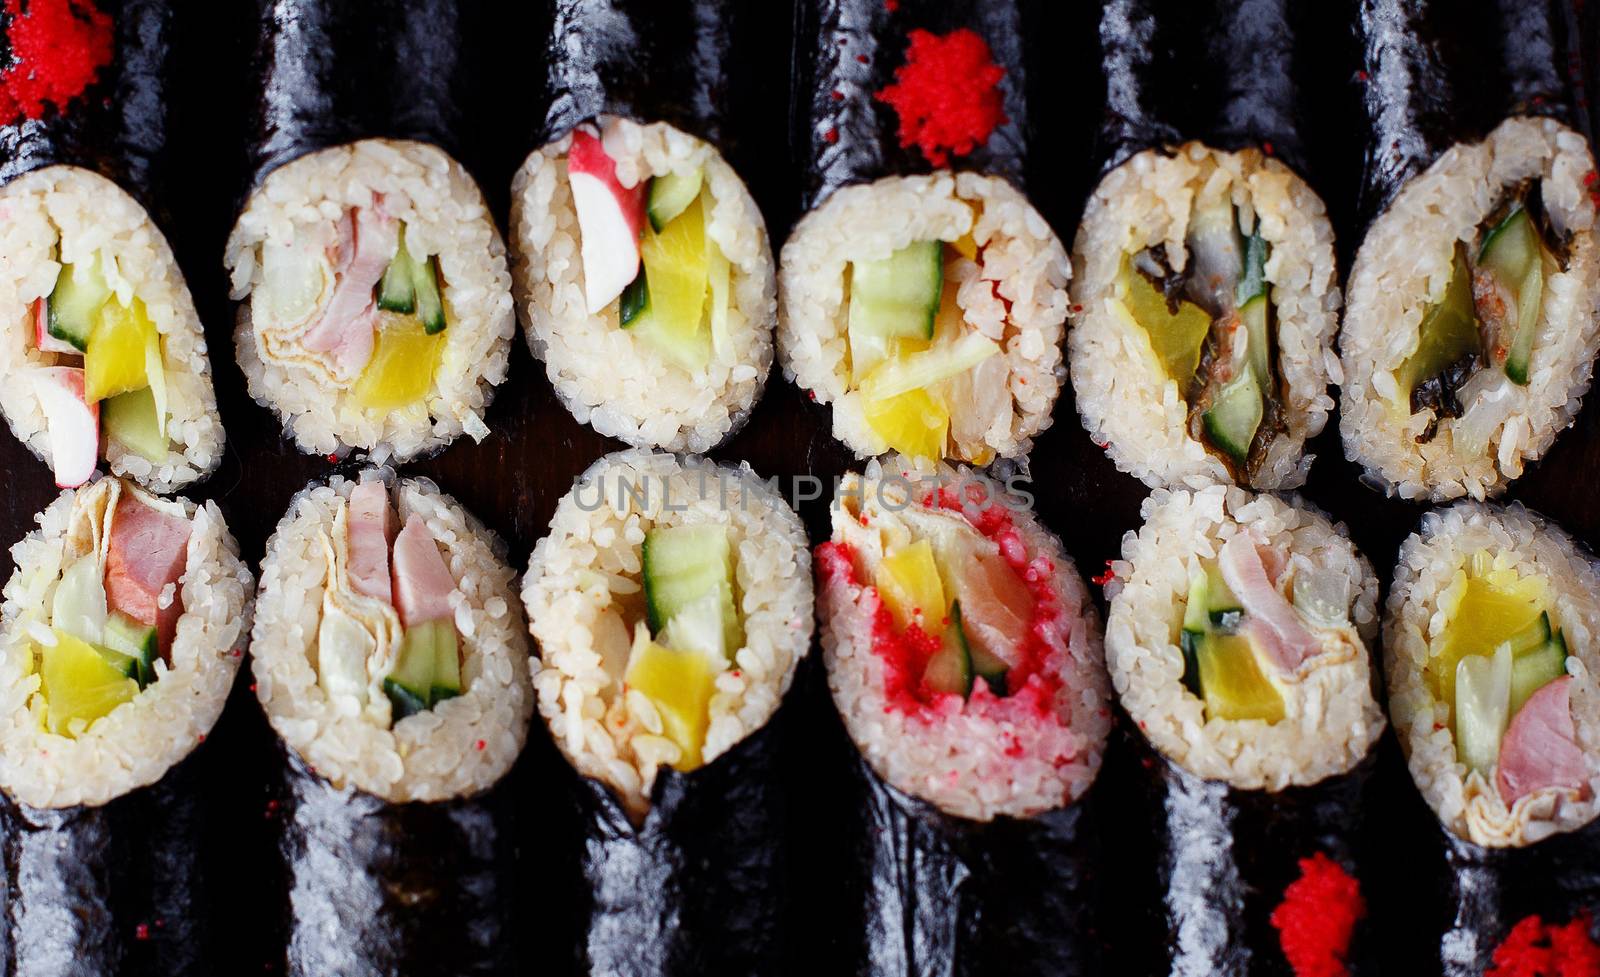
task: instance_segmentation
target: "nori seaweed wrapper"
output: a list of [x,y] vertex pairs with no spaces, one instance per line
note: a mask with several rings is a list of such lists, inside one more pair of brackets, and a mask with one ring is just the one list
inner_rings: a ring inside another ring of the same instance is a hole
[[939,169],[928,162],[918,148],[901,146],[899,121],[893,108],[875,96],[895,80],[895,70],[904,65],[911,30],[922,29],[940,35],[963,27],[983,36],[993,62],[1005,71],[1000,83],[1005,121],[996,127],[986,142],[969,153],[952,157],[948,166],[999,175],[1025,189],[1029,119],[1024,49],[1028,29],[1034,25],[1036,5],[1023,0],[902,0],[892,5],[879,0],[801,0],[796,11],[793,105],[795,150],[805,155],[803,179],[804,205],[809,210],[838,187],[894,175],[926,173]]
[[207,887],[199,844],[205,820],[208,751],[197,750],[156,783],[130,792],[103,805],[37,810],[0,796],[0,845],[5,883],[0,889],[0,974],[22,977],[120,977],[124,975],[207,977],[215,971],[207,924]]
[[789,870],[786,853],[788,791],[784,754],[795,711],[792,693],[767,724],[703,767],[686,774],[665,767],[657,776],[645,819],[636,825],[611,787],[590,778],[580,778],[575,802],[581,835],[578,874],[583,882],[575,972],[613,977],[700,977],[704,975],[766,975],[786,972],[792,947]]
[[1404,184],[1455,143],[1481,140],[1505,118],[1517,115],[1548,116],[1588,134],[1577,16],[1569,0],[1361,0],[1357,23],[1363,50],[1363,98],[1368,124],[1362,211],[1369,221],[1385,208]]
[[[1370,808],[1370,785],[1376,765],[1376,750],[1349,771],[1310,786],[1292,786],[1279,791],[1245,790],[1194,776],[1155,751],[1137,732],[1127,731],[1121,744],[1125,755],[1113,769],[1126,782],[1115,785],[1124,805],[1107,816],[1107,850],[1117,852],[1123,870],[1117,911],[1128,972],[1185,975],[1253,975],[1294,977],[1270,918],[1283,899],[1286,887],[1300,876],[1299,860],[1321,853],[1337,862],[1367,890],[1372,884],[1367,842],[1358,829]],[[1357,924],[1347,963],[1350,975],[1378,974],[1380,962],[1370,920]]]
[[[43,118],[11,120],[0,128],[0,185],[43,166],[72,165],[97,172],[126,190],[161,224],[168,220],[168,209],[164,204],[178,160],[169,132],[169,112],[176,93],[182,90],[176,80],[181,69],[175,53],[178,26],[174,6],[162,0],[94,0],[94,6],[110,17],[114,38],[111,62],[102,67],[83,93],[63,106],[49,106]],[[0,15],[0,22],[9,22],[9,15]]]
[[1530,915],[1540,915],[1546,923],[1562,925],[1586,911],[1594,918],[1600,911],[1600,821],[1575,831],[1555,835],[1524,848],[1483,849],[1442,829],[1446,878],[1442,891],[1436,891],[1430,901],[1437,909],[1438,960],[1444,977],[1479,977],[1488,970],[1494,951],[1518,922]]
[[282,802],[279,846],[286,890],[286,973],[308,977],[404,977],[423,974],[500,975],[513,974],[529,921],[519,917],[517,897],[517,855],[521,831],[514,792],[504,779],[480,795],[437,802],[392,803],[352,788],[338,789],[310,769],[298,755],[284,747],[286,796]]
[[411,139],[436,145],[472,170],[481,171],[491,144],[475,135],[464,107],[481,104],[490,96],[488,72],[493,62],[494,0],[261,0],[255,12],[258,41],[253,68],[257,79],[255,125],[249,148],[250,190],[275,168],[310,152],[367,138]]

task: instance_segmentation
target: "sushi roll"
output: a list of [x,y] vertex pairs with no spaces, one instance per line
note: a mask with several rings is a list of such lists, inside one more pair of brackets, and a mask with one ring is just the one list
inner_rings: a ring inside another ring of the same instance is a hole
[[298,494],[267,546],[251,643],[256,694],[286,754],[280,849],[287,881],[287,973],[296,974],[508,973],[517,949],[512,854],[517,842],[513,806],[499,785],[523,748],[534,707],[526,639],[503,544],[430,481],[398,477],[386,469],[366,469],[350,480],[337,475]]
[[1453,4],[1363,0],[1360,17],[1367,76],[1365,99],[1370,128],[1364,203],[1376,211],[1351,271],[1341,345],[1344,376],[1341,429],[1346,455],[1366,468],[1367,480],[1393,496],[1438,501],[1495,496],[1544,453],[1576,416],[1600,345],[1600,248],[1592,186],[1595,164],[1571,70],[1565,4],[1493,0],[1479,13],[1491,29],[1473,35]]
[[871,0],[808,0],[800,9],[796,142],[808,149],[806,214],[795,227],[781,253],[779,348],[784,373],[819,403],[831,405],[833,435],[862,459],[893,450],[928,467],[945,458],[985,465],[996,457],[1021,457],[1050,422],[1063,371],[1061,351],[1070,271],[1062,242],[1024,194],[1027,110],[1021,39],[1029,24],[1020,3],[875,2]]
[[136,0],[95,4],[60,0],[11,14],[12,31],[30,42],[11,41],[12,71],[34,78],[33,99],[19,104],[8,90],[0,123],[0,313],[11,324],[0,348],[0,409],[15,436],[52,469],[59,488],[84,485],[100,464],[156,492],[168,492],[211,474],[222,458],[223,443],[202,322],[163,229],[171,226],[168,208],[178,150],[171,145],[169,111],[177,13],[166,4]]
[[201,748],[234,684],[251,615],[253,580],[216,505],[163,500],[112,476],[61,494],[38,518],[38,527],[10,550],[17,568],[5,585],[0,610],[0,841],[6,865],[6,910],[0,929],[5,972],[19,974],[211,973],[215,968],[207,928],[207,878],[197,843],[207,810],[207,776],[218,757]]
[[1383,622],[1390,712],[1413,779],[1443,828],[1448,881],[1441,912],[1430,917],[1446,977],[1482,974],[1516,922],[1532,914],[1561,924],[1600,905],[1600,829],[1594,824],[1600,805],[1600,696],[1595,635],[1600,634],[1600,575],[1592,556],[1556,525],[1517,504],[1504,507],[1467,501],[1429,513],[1401,548]]
[[[1374,973],[1376,944],[1360,935],[1364,849],[1357,834],[1375,744],[1386,724],[1376,698],[1369,649],[1378,632],[1378,582],[1341,527],[1299,502],[1227,486],[1157,491],[1144,503],[1144,526],[1124,538],[1122,558],[1110,567],[1106,654],[1111,680],[1134,728],[1134,752],[1144,758],[1121,842],[1151,852],[1155,865],[1131,870],[1154,883],[1143,902],[1133,949],[1149,972],[1179,973],[1338,972],[1301,967],[1347,966],[1357,973]],[[1336,940],[1313,942],[1323,953],[1308,959],[1297,932],[1341,922]],[[1302,877],[1324,898],[1305,902]]]
[[726,134],[740,118],[733,94],[752,79],[755,2],[722,4],[704,0],[621,0],[600,4],[557,1],[547,39],[549,108],[538,145],[517,170],[511,189],[516,292],[532,354],[542,362],[556,395],[577,420],[635,447],[696,452],[711,450],[741,428],[763,390],[772,360],[772,332],[776,308],[773,261],[764,218],[744,182],[724,155]]
[[540,660],[534,679],[541,713],[561,751],[579,776],[584,839],[581,871],[590,889],[578,968],[584,973],[694,974],[779,972],[789,943],[785,861],[782,850],[785,772],[777,766],[784,697],[811,642],[813,595],[805,530],[785,501],[749,469],[637,449],[601,457],[558,504],[549,533],[535,546],[522,594]]
[[865,875],[850,890],[864,892],[856,917],[839,927],[863,936],[848,972],[984,974],[1007,972],[1074,974],[1101,972],[1091,860],[1095,844],[1083,801],[1100,767],[1111,719],[1099,618],[1071,558],[1028,508],[1030,501],[965,467],[928,472],[892,455],[846,475],[835,494],[831,539],[817,548],[821,643],[831,695],[857,753],[860,774],[851,812],[858,856],[847,872]]
[[[1339,378],[1332,346],[1340,301],[1330,223],[1323,202],[1298,168],[1298,89],[1293,44],[1302,11],[1284,0],[1248,4],[1199,4],[1209,17],[1193,27],[1178,18],[1179,7],[1142,0],[1112,0],[1101,13],[1100,40],[1108,103],[1100,150],[1108,169],[1087,204],[1073,249],[1073,320],[1068,340],[1069,369],[1083,425],[1119,468],[1153,486],[1198,488],[1218,482],[1274,491],[1303,485],[1313,459],[1304,446],[1323,429],[1334,402],[1327,387]],[[1166,88],[1168,72],[1208,79],[1195,104],[1174,107]],[[1173,122],[1179,118],[1200,123],[1187,131]]]
[[445,0],[428,5],[426,15],[397,0],[355,5],[326,0],[270,0],[260,5],[259,89],[263,93],[253,157],[254,183],[228,238],[224,257],[237,310],[234,347],[252,397],[275,413],[303,452],[327,455],[361,449],[377,461],[403,461],[441,450],[464,432],[479,442],[489,433],[484,418],[494,390],[505,377],[514,322],[504,244],[477,184],[458,158],[460,115],[456,100],[469,98],[478,60],[465,47],[483,38],[482,5]]

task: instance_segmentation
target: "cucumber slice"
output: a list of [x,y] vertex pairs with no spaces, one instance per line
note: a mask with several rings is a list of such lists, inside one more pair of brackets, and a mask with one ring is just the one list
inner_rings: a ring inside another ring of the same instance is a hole
[[932,339],[943,286],[943,243],[936,240],[915,242],[883,259],[852,263],[850,303],[847,328],[851,337],[905,338]]
[[1242,305],[1239,311],[1242,323],[1247,331],[1247,351],[1249,363],[1263,389],[1269,389],[1271,375],[1269,323],[1271,305],[1263,292]]
[[142,677],[143,673],[142,666],[139,660],[133,656],[102,646],[96,645],[95,650],[122,676],[133,679],[138,682],[141,689],[149,683]]
[[1548,641],[1534,649],[1515,657],[1512,667],[1509,715],[1513,716],[1532,695],[1546,684],[1566,674],[1566,662],[1568,651],[1564,640],[1558,633]]
[[1525,386],[1528,382],[1532,351],[1538,328],[1538,322],[1542,306],[1543,266],[1541,261],[1535,263],[1523,280],[1517,295],[1518,322],[1516,334],[1508,354],[1505,366],[1506,376],[1514,383]]
[[430,256],[414,264],[412,277],[416,298],[416,313],[422,322],[426,335],[435,335],[443,331],[447,325],[442,299],[437,256]]
[[436,662],[435,631],[431,626],[435,621],[405,630],[394,669],[383,681],[383,688],[390,700],[396,721],[426,710],[430,707]]
[[640,269],[634,280],[624,289],[619,302],[620,322],[621,328],[629,328],[649,307],[649,294],[646,270],[641,263]]
[[1264,415],[1261,387],[1253,369],[1244,371],[1221,390],[1215,402],[1205,414],[1203,420],[1205,432],[1212,445],[1225,453],[1240,467],[1247,463],[1250,447]]
[[1516,318],[1504,368],[1509,379],[1520,385],[1527,384],[1529,363],[1542,303],[1544,253],[1537,229],[1525,208],[1518,204],[1485,238],[1478,255],[1479,270],[1488,272],[1503,286],[1512,291],[1516,307]]
[[379,285],[377,303],[380,309],[403,314],[413,313],[416,307],[415,262],[405,245],[405,222],[400,222],[398,233],[398,244],[396,254],[389,264]]
[[1472,294],[1471,271],[1467,264],[1465,247],[1458,242],[1453,257],[1451,277],[1441,300],[1427,309],[1420,324],[1417,348],[1396,372],[1395,377],[1403,405],[1409,409],[1413,406],[1412,397],[1418,386],[1438,376],[1467,357],[1482,354],[1482,342]]
[[1528,652],[1538,650],[1552,640],[1552,626],[1548,612],[1542,612],[1537,620],[1507,640],[1514,656],[1521,656]]
[[1195,573],[1191,577],[1184,613],[1179,643],[1184,660],[1183,684],[1198,698],[1204,694],[1200,683],[1198,658],[1200,646],[1204,641],[1209,626],[1208,607],[1209,575],[1204,573]]
[[51,626],[91,644],[101,643],[108,617],[107,602],[99,560],[95,555],[84,555],[65,568],[54,592],[51,609]]
[[170,444],[161,429],[154,394],[149,386],[111,397],[101,403],[101,424],[108,438],[149,461],[159,464],[167,458]]
[[155,679],[153,664],[159,652],[157,629],[142,624],[118,612],[113,612],[107,617],[102,634],[103,644],[107,649],[134,659],[138,664],[136,677],[142,689]]
[[974,672],[970,646],[962,629],[958,601],[952,604],[950,622],[945,631],[941,647],[930,659],[925,669],[923,679],[931,690],[944,694],[959,694],[965,699],[970,695],[974,680]]
[[743,645],[742,629],[733,598],[734,558],[726,526],[716,524],[656,527],[647,532],[642,555],[644,588],[650,631],[659,635],[668,624],[690,605],[710,594],[715,594],[721,609],[725,649],[732,653]]
[[431,702],[434,706],[446,699],[458,696],[462,693],[458,639],[452,622],[444,617],[423,626],[434,628],[436,633],[433,640],[434,652],[434,669],[431,687]]
[[670,173],[666,175],[652,178],[648,193],[648,215],[652,228],[659,234],[668,223],[686,210],[700,192],[703,182],[703,170],[697,169],[691,174]]
[[52,337],[68,342],[80,351],[86,351],[90,334],[98,321],[100,309],[112,294],[96,263],[97,262],[64,264],[49,299],[49,332]]
[[1236,288],[1236,304],[1242,309],[1258,298],[1265,298],[1268,286],[1265,276],[1264,267],[1270,252],[1270,247],[1260,235],[1258,226],[1255,232],[1246,240],[1243,267],[1243,274]]

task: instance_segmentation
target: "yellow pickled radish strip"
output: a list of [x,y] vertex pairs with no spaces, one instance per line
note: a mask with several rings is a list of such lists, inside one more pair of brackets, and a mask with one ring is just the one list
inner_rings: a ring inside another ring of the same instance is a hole
[[59,629],[52,629],[57,643],[53,646],[40,648],[41,691],[46,705],[46,729],[55,734],[73,736],[123,703],[132,699],[139,691],[138,682],[117,669],[91,645]]
[[1271,724],[1284,718],[1285,710],[1282,695],[1263,671],[1253,643],[1246,634],[1212,635],[1197,658],[1208,718],[1231,720],[1262,720]]
[[874,581],[881,598],[889,609],[897,627],[903,630],[915,621],[919,621],[924,630],[932,634],[939,634],[948,608],[932,545],[924,538],[901,548],[885,557],[878,567]]
[[428,336],[420,319],[414,314],[380,312],[374,354],[352,390],[358,405],[367,410],[395,410],[422,403],[429,392],[447,340],[447,331]]
[[85,399],[90,403],[149,386],[149,348],[155,343],[159,362],[159,338],[141,300],[135,297],[130,307],[109,300],[102,307],[88,340],[84,358],[85,378]]
[[1459,571],[1441,595],[1439,605],[1446,622],[1440,634],[1433,640],[1426,669],[1438,700],[1453,707],[1458,663],[1469,654],[1491,657],[1499,646],[1537,625],[1548,598],[1547,586],[1541,577],[1521,577],[1510,567],[1496,569],[1486,561],[1480,561],[1468,571]]
[[1120,318],[1142,330],[1148,338],[1153,352],[1168,377],[1179,385],[1180,394],[1184,393],[1197,371],[1204,343],[1211,327],[1211,317],[1192,302],[1181,301],[1176,312],[1172,311],[1165,296],[1151,281],[1133,267],[1132,263],[1125,255],[1119,277],[1122,296],[1111,300],[1111,311]]
[[868,424],[892,449],[909,456],[935,459],[943,457],[949,423],[949,414],[946,408],[923,389],[916,388],[885,399],[865,401],[865,414]]
[[709,720],[709,701],[715,689],[715,678],[720,670],[701,652],[670,649],[650,640],[647,629],[641,625],[637,630],[625,677],[626,687],[645,696],[655,708],[662,724],[662,735],[680,747],[681,755],[673,767],[681,771],[690,771],[702,765],[702,753]]

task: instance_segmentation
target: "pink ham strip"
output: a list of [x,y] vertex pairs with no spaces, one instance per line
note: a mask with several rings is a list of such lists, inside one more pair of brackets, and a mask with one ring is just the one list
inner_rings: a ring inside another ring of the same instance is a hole
[[331,354],[339,374],[353,377],[370,361],[375,344],[376,314],[374,291],[398,247],[398,230],[395,222],[372,208],[357,208],[340,222],[335,291],[319,320],[307,330],[301,341],[306,350]]
[[395,533],[395,520],[388,502],[385,483],[375,480],[359,483],[350,495],[347,527],[349,552],[348,573],[355,592],[393,604],[389,556],[389,549]]
[[1548,683],[1530,696],[1512,719],[1503,738],[1498,761],[1498,790],[1508,808],[1522,797],[1547,787],[1562,787],[1581,791],[1585,785],[1586,767],[1584,753],[1576,742],[1575,726],[1570,710],[1570,676],[1563,676]]
[[448,598],[455,589],[455,583],[440,553],[437,543],[422,518],[413,512],[395,541],[393,552],[393,584],[396,607],[403,624],[408,628],[418,624],[454,616]]
[[145,626],[157,627],[160,652],[166,659],[182,609],[181,593],[175,593],[171,605],[160,608],[160,595],[165,587],[178,581],[185,568],[191,525],[188,520],[156,509],[137,500],[130,492],[123,491],[115,508],[106,562],[105,586],[109,608],[122,614]]
[[1256,543],[1243,532],[1234,535],[1221,549],[1218,562],[1225,582],[1241,602],[1246,613],[1253,618],[1252,632],[1272,660],[1284,674],[1293,674],[1305,660],[1321,650],[1318,641],[1300,622],[1297,613],[1271,582]]

